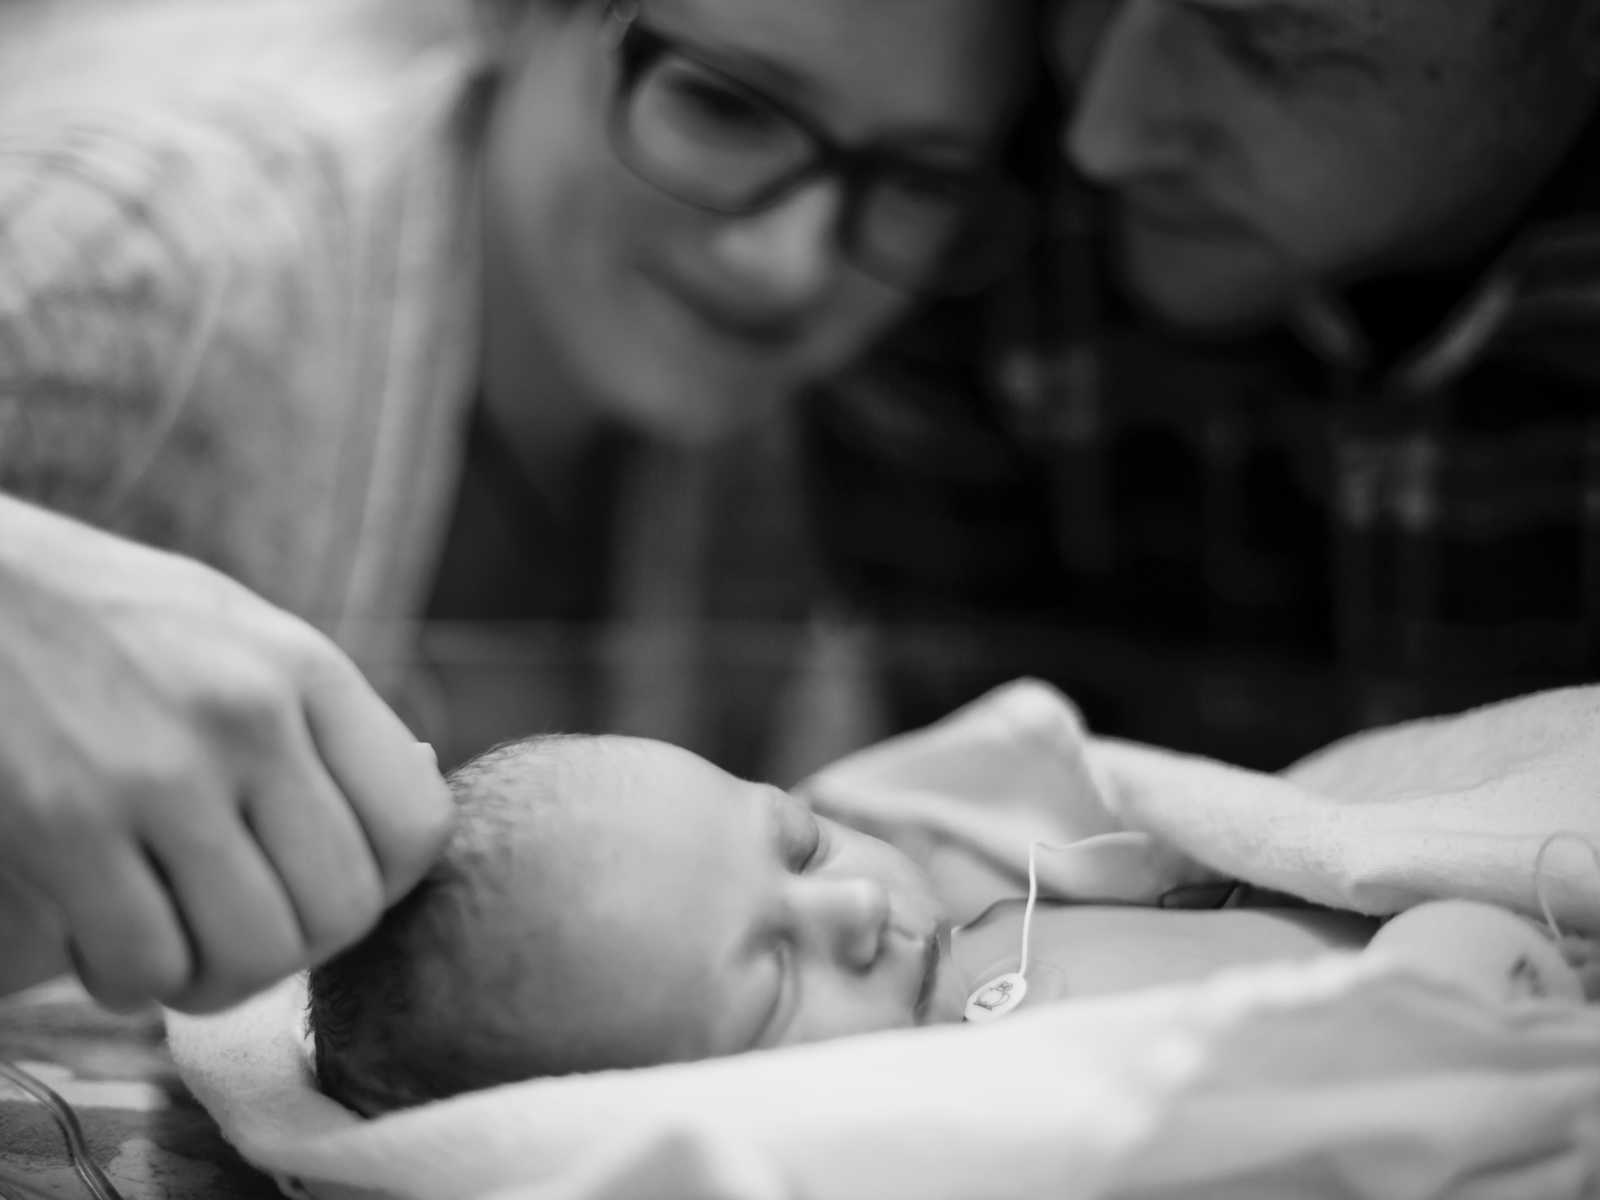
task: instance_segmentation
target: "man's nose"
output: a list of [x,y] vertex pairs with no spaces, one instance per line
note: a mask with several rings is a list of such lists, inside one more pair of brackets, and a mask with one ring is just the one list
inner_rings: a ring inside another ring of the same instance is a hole
[[1170,13],[1173,6],[1157,0],[1123,0],[1113,6],[1101,3],[1098,23],[1074,14],[1069,2],[1058,17],[1057,43],[1058,65],[1069,85],[1069,104],[1064,150],[1077,169],[1090,179],[1110,186],[1185,168],[1195,147],[1195,116],[1187,78],[1191,67],[1180,41],[1185,32]]
[[888,928],[891,911],[890,899],[884,887],[873,880],[861,878],[835,878],[820,875],[799,878],[792,901],[798,937],[814,952],[828,957],[851,970],[869,969],[879,956]]
[[815,179],[801,185],[768,208],[745,217],[726,218],[713,237],[712,253],[723,269],[754,305],[779,309],[799,309],[816,299],[831,283],[839,265],[838,229],[844,200],[842,185],[831,179]]

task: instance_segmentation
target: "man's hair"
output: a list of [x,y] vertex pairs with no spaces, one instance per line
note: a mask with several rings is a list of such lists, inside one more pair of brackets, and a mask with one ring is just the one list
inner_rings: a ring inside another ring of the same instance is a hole
[[530,820],[542,831],[559,820],[562,797],[554,751],[576,739],[551,734],[500,745],[449,773],[448,780],[456,805],[456,825],[445,851],[419,884],[387,912],[365,937],[310,973],[307,1021],[313,1041],[316,1079],[323,1093],[366,1116],[411,1106],[477,1088],[558,1072],[563,1064],[528,1058],[541,1044],[501,1001],[515,994],[523,962],[476,957],[479,908],[498,899],[506,887],[518,838]]

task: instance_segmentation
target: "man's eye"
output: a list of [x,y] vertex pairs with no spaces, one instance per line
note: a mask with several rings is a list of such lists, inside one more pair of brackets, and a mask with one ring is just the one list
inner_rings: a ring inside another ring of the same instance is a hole
[[1240,67],[1262,78],[1276,80],[1289,78],[1307,67],[1315,54],[1302,33],[1279,22],[1250,13],[1198,8],[1193,10],[1206,24],[1219,48]]

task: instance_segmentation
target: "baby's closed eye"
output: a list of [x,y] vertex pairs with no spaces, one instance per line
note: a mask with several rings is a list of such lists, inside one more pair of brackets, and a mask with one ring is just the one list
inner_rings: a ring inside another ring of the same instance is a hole
[[784,861],[789,870],[799,873],[805,873],[820,864],[826,853],[828,840],[823,828],[826,822],[818,816],[804,800],[792,794],[780,793],[778,808]]
[[800,869],[803,873],[813,870],[821,866],[828,858],[831,842],[828,832],[828,822],[811,814],[812,831],[810,849]]

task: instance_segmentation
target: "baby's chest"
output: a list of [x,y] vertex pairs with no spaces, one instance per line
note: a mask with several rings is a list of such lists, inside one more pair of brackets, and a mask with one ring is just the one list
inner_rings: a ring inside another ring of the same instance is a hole
[[1010,974],[1021,973],[1026,981],[1025,1004],[1102,995],[1197,980],[1228,968],[1284,958],[1307,958],[1337,947],[1345,940],[1322,928],[1266,910],[1202,912],[1184,912],[1132,907],[1040,905],[1033,915],[1024,959],[1022,906],[1007,904],[992,910],[981,923],[958,934],[953,948],[956,962],[966,975],[970,991],[976,992]]

